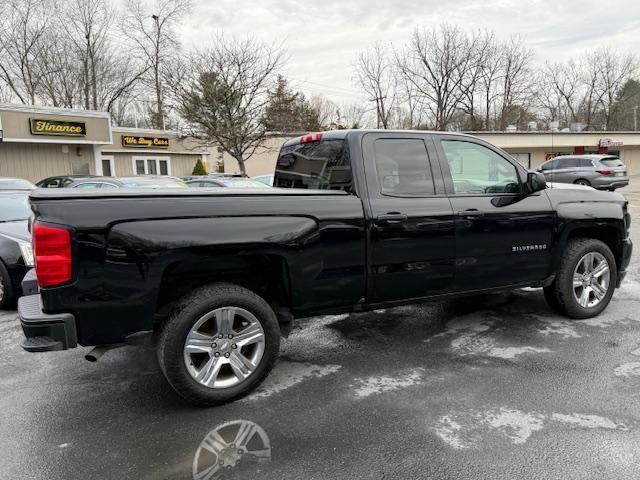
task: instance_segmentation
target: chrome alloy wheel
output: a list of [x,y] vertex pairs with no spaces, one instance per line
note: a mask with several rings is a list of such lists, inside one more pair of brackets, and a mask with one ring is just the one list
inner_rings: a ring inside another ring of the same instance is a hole
[[600,252],[589,252],[580,259],[574,271],[573,278],[573,290],[576,301],[584,308],[591,308],[596,306],[603,300],[607,293],[609,288],[611,278],[610,267],[605,257]]
[[201,385],[216,389],[228,388],[236,385],[248,378],[259,365],[265,350],[265,335],[262,325],[252,313],[239,307],[229,306],[216,309],[202,316],[189,331],[184,346],[184,361],[190,375]]
[[4,282],[2,276],[0,276],[0,301],[1,303],[5,296],[5,289]]

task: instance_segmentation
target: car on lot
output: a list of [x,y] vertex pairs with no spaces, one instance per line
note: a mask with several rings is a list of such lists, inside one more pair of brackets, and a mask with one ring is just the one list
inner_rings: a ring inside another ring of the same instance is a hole
[[18,191],[0,190],[0,309],[11,308],[15,306],[15,301],[21,294],[21,282],[27,272],[33,265],[33,254],[30,233],[28,229],[28,221],[32,213],[30,207],[28,199],[28,192]]
[[36,183],[37,188],[67,188],[75,182],[80,181],[84,181],[97,176],[93,175],[90,175],[68,175],[56,176],[48,177]]
[[547,181],[551,182],[576,184],[588,186],[598,189],[614,190],[629,185],[629,179],[625,165],[617,156],[595,155],[565,155],[556,157],[542,164],[538,170],[543,173]]
[[197,179],[190,180],[186,182],[189,187],[214,188],[258,188],[256,189],[268,188],[268,185],[248,177],[238,176],[219,176],[217,177],[204,177]]
[[165,176],[154,176],[147,175],[143,176],[123,177],[95,177],[83,179],[78,179],[69,184],[67,188],[93,189],[98,188],[104,189],[113,188],[185,188],[186,184],[181,178]]
[[296,318],[374,310],[444,298],[526,287],[541,287],[551,308],[570,318],[591,318],[604,310],[625,276],[632,252],[628,203],[620,194],[585,188],[548,188],[543,174],[528,171],[507,153],[474,136],[442,132],[357,130],[339,130],[293,138],[282,146],[277,161],[273,188],[140,190],[126,189],[38,189],[31,193],[36,272],[40,293],[21,297],[17,308],[24,333],[23,348],[30,352],[97,346],[89,357],[153,330],[160,369],[176,392],[195,405],[213,405],[239,398],[261,383],[277,360],[281,336],[288,335]]
[[19,178],[0,177],[0,190],[32,190],[36,188],[34,184],[27,180]]

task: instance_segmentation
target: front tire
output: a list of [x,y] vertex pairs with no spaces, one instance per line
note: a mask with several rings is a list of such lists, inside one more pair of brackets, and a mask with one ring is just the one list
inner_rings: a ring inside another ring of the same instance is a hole
[[161,369],[172,388],[189,403],[200,406],[211,406],[235,400],[245,395],[262,382],[272,368],[278,356],[280,340],[280,333],[276,315],[266,301],[253,292],[237,285],[221,283],[200,287],[181,299],[170,315],[161,332],[157,349],[158,361]]
[[15,307],[15,298],[12,281],[10,276],[3,262],[0,259],[0,309],[9,309]]
[[552,309],[571,318],[580,319],[590,318],[599,314],[608,306],[615,289],[615,280],[617,276],[617,268],[613,254],[607,245],[599,240],[587,238],[571,239],[565,249],[558,274],[552,285],[544,289],[546,299]]

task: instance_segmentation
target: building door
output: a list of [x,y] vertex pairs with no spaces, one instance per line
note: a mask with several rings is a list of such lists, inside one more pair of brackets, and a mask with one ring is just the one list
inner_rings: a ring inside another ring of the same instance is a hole
[[114,156],[105,156],[103,155],[101,159],[102,167],[102,172],[103,176],[116,176],[114,161]]

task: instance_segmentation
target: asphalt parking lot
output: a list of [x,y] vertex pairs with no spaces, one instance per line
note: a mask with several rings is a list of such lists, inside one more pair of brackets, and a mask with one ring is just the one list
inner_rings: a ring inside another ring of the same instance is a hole
[[[571,321],[551,313],[538,290],[527,290],[369,313],[308,319],[283,342],[282,357],[267,382],[248,398],[222,407],[198,410],[182,403],[161,377],[151,347],[127,347],[109,352],[96,364],[83,360],[85,349],[36,355],[23,352],[18,345],[22,335],[14,312],[0,312],[0,479],[172,479],[261,478],[265,479],[390,478],[533,479],[640,478],[640,258],[636,250],[627,279],[604,314],[591,320]],[[632,235],[637,250],[640,243],[640,194],[629,190],[633,216]]]

